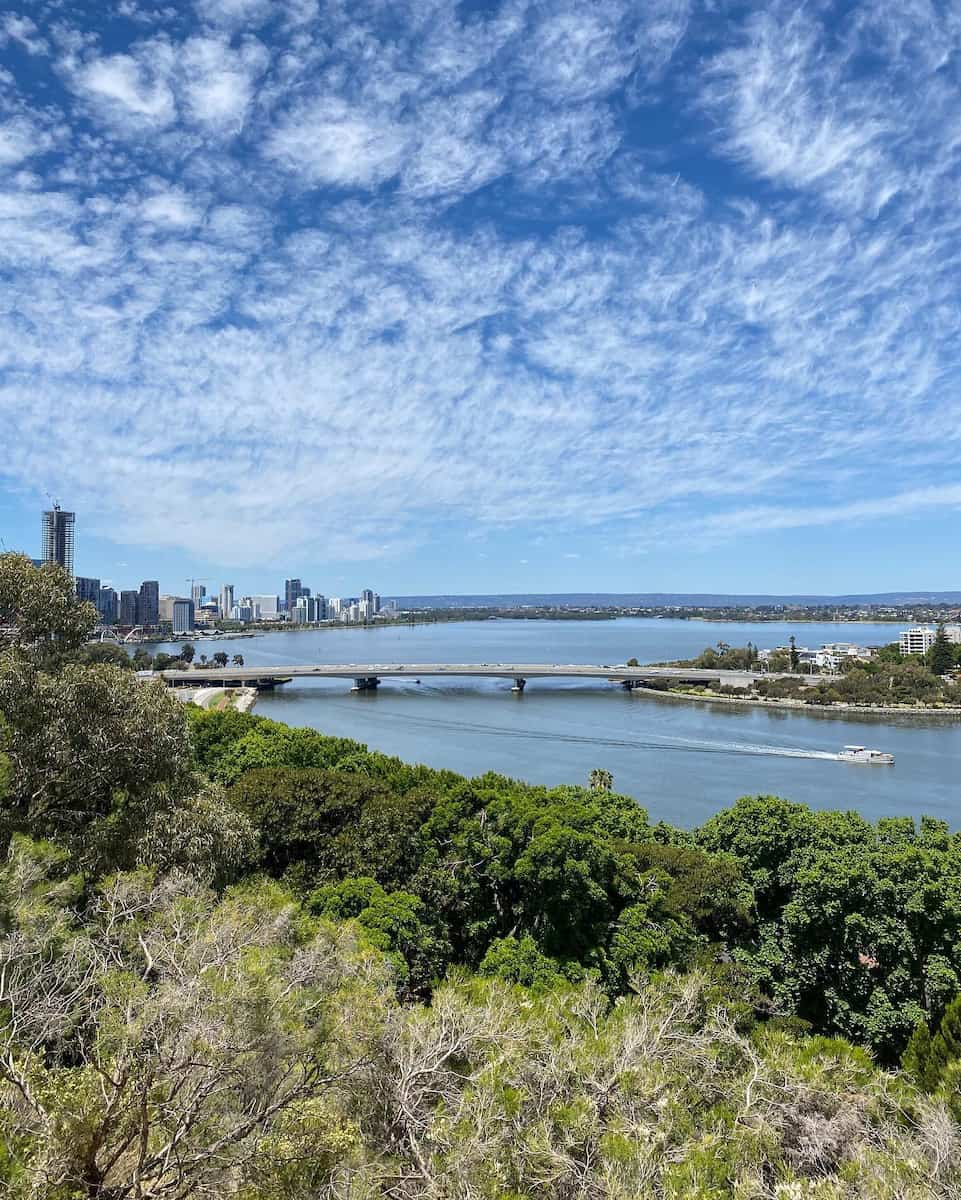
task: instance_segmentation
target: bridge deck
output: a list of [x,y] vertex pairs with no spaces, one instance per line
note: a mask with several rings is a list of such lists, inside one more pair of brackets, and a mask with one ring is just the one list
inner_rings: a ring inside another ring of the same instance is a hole
[[[280,665],[213,668],[205,667],[157,672],[168,683],[182,686],[222,682],[261,682],[302,678],[342,678],[358,680],[382,680],[390,678],[453,677],[472,677],[512,679],[563,678],[601,679],[617,683],[641,682],[659,679],[679,679],[705,682],[721,680],[743,686],[761,677],[784,677],[753,672],[671,667],[630,667],[618,665],[504,663],[462,664],[431,663],[405,664],[367,663],[361,664]],[[806,682],[816,682],[820,676],[796,676]]]

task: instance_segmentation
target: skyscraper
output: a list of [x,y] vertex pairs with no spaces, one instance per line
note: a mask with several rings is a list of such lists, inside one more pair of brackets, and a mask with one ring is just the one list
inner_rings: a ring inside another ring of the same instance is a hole
[[100,580],[95,578],[83,577],[75,577],[75,592],[78,600],[89,602],[99,607]]
[[125,590],[120,592],[119,613],[119,623],[124,626],[134,626],[140,623],[139,618],[139,592],[132,590]]
[[219,599],[221,616],[225,618],[230,618],[231,612],[234,606],[234,584],[224,584],[221,589]]
[[172,605],[172,632],[174,636],[186,633],[193,632],[195,623],[194,606],[193,601],[179,598],[175,598]]
[[191,599],[196,609],[204,600],[206,594],[206,590],[204,584],[193,582],[191,590]]
[[61,510],[56,503],[53,508],[43,512],[42,527],[42,559],[44,563],[56,563],[63,567],[73,576],[74,566],[74,533],[75,513]]
[[302,582],[298,577],[294,579],[287,579],[285,582],[285,611],[291,615],[293,612],[297,601],[303,593]]
[[159,622],[159,582],[147,580],[141,583],[138,602],[138,613],[139,623],[145,626],[156,626]]
[[116,591],[108,585],[100,588],[98,604],[101,620],[104,624],[113,624],[118,618],[118,596]]

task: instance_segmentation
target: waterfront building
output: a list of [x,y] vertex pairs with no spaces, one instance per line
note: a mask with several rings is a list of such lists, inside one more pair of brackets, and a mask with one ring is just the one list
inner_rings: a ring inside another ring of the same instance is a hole
[[100,580],[95,578],[85,577],[75,577],[75,592],[78,600],[89,602],[99,607]]
[[74,535],[75,513],[62,510],[56,503],[52,509],[43,512],[42,523],[42,563],[55,563],[65,568],[72,576],[74,572]]
[[280,613],[280,606],[279,597],[275,595],[255,595],[250,597],[252,606],[259,608],[259,619],[267,621],[274,621],[279,619]]
[[222,616],[226,618],[230,617],[234,604],[234,584],[224,584],[221,589],[220,594],[220,611]]
[[284,609],[288,614],[292,614],[296,605],[297,601],[303,593],[302,583],[299,577],[285,580],[285,598]]
[[317,614],[317,604],[315,600],[309,596],[301,595],[296,601],[291,616],[294,623],[301,624],[313,623],[318,619]]
[[206,591],[205,586],[201,583],[193,582],[191,589],[191,601],[193,602],[195,609],[202,603],[206,595]]
[[249,622],[253,620],[253,608],[246,598],[239,604],[233,605],[230,611],[230,615],[231,619],[242,622]]
[[327,610],[327,603],[326,598],[320,594],[314,598],[316,607],[316,620],[321,621],[326,620],[328,615]]
[[936,635],[936,630],[930,626],[924,627],[919,626],[900,632],[899,645],[900,653],[904,656],[914,654],[925,654],[933,646]]
[[329,619],[339,619],[342,612],[343,603],[341,599],[336,597],[330,597],[327,602],[327,614]]
[[181,598],[175,598],[172,607],[172,631],[174,636],[193,632],[195,627],[194,610],[194,604],[192,600]]
[[123,626],[135,626],[140,623],[139,618],[139,592],[132,590],[125,590],[120,592],[119,615],[119,623]]
[[139,589],[138,610],[139,624],[148,627],[156,627],[159,622],[159,582],[152,580],[142,581]]
[[159,596],[158,614],[160,622],[171,622],[173,618],[173,603],[180,598],[169,594]]
[[117,621],[118,613],[118,594],[114,589],[108,586],[102,586],[99,591],[97,605],[100,616],[101,622],[105,624],[112,624]]

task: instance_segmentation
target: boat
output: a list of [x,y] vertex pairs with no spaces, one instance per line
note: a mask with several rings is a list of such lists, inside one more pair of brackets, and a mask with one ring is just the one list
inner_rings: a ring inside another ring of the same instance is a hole
[[838,757],[840,761],[872,765],[894,765],[894,755],[889,753],[856,745],[844,746]]

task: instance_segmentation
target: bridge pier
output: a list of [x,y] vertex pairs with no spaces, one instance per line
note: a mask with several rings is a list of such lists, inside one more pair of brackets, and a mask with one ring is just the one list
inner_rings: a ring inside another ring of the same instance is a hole
[[519,694],[523,692],[526,685],[526,678],[515,677],[513,682],[512,691]]
[[376,690],[380,682],[379,678],[375,676],[368,676],[355,678],[353,686],[351,690],[357,692],[371,690]]

